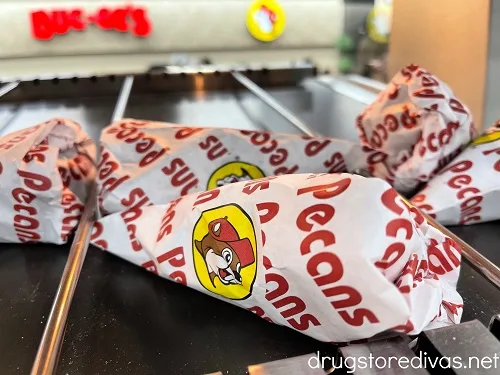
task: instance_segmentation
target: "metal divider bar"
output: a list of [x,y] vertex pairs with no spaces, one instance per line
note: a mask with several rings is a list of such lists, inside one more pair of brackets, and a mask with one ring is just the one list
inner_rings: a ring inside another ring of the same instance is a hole
[[[10,112],[5,120],[3,119],[2,123],[0,125],[0,136],[1,136],[4,129],[9,125],[19,112],[19,106],[17,106],[14,110]],[[5,84],[4,86],[0,87],[0,98],[6,95],[19,86],[19,81],[15,81]]]
[[11,91],[18,87],[20,82],[18,81],[14,81],[16,82],[11,82],[4,85],[5,86],[0,87],[0,97],[1,97],[7,94]]
[[300,130],[305,134],[311,136],[316,136],[317,134],[307,125],[287,109],[284,107],[276,100],[263,89],[257,85],[251,80],[246,77],[240,72],[233,71],[231,74],[235,79],[249,90],[270,107],[286,119],[293,125]]
[[119,95],[112,117],[112,122],[118,121],[123,118],[124,114],[132,88],[134,81],[134,76],[126,76],[122,85]]
[[[459,244],[462,249],[462,253],[467,261],[480,273],[500,290],[500,268],[485,257],[459,237],[442,225],[420,210],[419,211],[426,219],[428,223],[436,228]],[[308,125],[299,120],[287,109],[280,104],[262,88],[261,88],[252,81],[239,73],[233,72],[233,76],[259,98],[275,110],[299,129],[303,131],[306,135],[314,136],[315,134]],[[374,177],[364,172],[365,177]],[[401,199],[410,204],[402,195]]]
[[[97,200],[97,182],[93,180],[90,187],[88,196],[69,254],[53,304],[45,328],[38,350],[31,373],[31,375],[51,375],[55,374],[61,349],[69,311],[74,294],[89,245],[93,224],[95,219]],[[133,81],[133,77],[129,76],[124,80],[112,117],[112,121],[115,121],[122,117],[125,111],[131,91]]]

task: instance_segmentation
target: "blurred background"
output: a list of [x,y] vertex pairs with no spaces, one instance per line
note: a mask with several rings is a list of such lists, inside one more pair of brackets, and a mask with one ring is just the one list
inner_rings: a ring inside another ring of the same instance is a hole
[[493,108],[498,89],[493,83],[499,80],[500,40],[493,38],[500,26],[500,0],[273,0],[197,0],[101,1],[97,0],[75,1],[58,0],[46,1],[1,1],[0,5],[0,77],[4,81],[20,78],[46,75],[119,74],[142,73],[153,66],[211,64],[245,65],[310,60],[321,73],[335,75],[354,75],[385,83],[403,66],[410,63],[421,65],[448,83],[462,100],[470,106],[480,126],[492,123],[496,117]]

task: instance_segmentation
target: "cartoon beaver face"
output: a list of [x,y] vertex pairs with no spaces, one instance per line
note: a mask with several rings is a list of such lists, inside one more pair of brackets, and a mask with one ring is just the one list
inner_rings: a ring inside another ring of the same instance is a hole
[[255,261],[251,242],[248,238],[240,239],[236,230],[225,216],[224,218],[213,220],[208,225],[208,232],[201,241],[195,240],[195,247],[204,259],[207,267],[212,285],[215,287],[214,281],[216,277],[225,285],[242,283],[241,269],[251,264]]
[[243,175],[239,176],[235,174],[231,174],[227,176],[222,179],[217,180],[217,187],[219,187],[227,185],[233,183],[244,181],[252,180],[252,178],[248,172],[247,173],[246,169],[242,168],[242,174]]
[[500,120],[488,129],[481,135],[472,141],[472,145],[477,145],[494,142],[500,139]]

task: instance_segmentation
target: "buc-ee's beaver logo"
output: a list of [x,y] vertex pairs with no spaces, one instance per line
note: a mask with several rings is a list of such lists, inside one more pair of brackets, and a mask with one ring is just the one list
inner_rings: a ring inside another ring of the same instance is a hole
[[250,296],[256,276],[256,239],[254,226],[250,218],[242,208],[235,204],[230,204],[204,211],[196,223],[193,230],[193,256],[195,269],[198,279],[205,289],[222,296],[234,300],[241,300]]
[[475,146],[483,144],[490,143],[495,141],[500,140],[500,121],[490,128],[483,134],[478,137],[472,141],[472,146]]
[[255,165],[243,162],[235,161],[226,164],[218,168],[210,177],[207,186],[208,190],[214,189],[229,184],[237,182],[263,178],[265,175],[262,170]]

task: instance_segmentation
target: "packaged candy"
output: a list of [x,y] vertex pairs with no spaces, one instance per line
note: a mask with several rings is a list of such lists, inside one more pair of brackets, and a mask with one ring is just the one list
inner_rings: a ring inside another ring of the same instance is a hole
[[142,189],[153,204],[165,204],[179,197],[191,193],[213,189],[229,183],[261,178],[267,176],[298,173],[335,172],[353,171],[358,168],[367,168],[367,159],[373,155],[364,152],[359,144],[329,138],[300,136],[287,134],[274,134],[268,132],[213,128],[196,128],[157,122],[151,122],[126,119],[117,122],[104,129],[101,137],[102,155],[97,178],[100,190],[99,197],[99,208],[101,215],[123,211],[129,207],[137,189]]
[[77,225],[83,209],[89,183],[95,176],[96,147],[92,140],[83,132],[79,124],[63,118],[55,118],[38,125],[9,134],[0,138],[0,210],[2,214],[0,218],[0,242],[45,242],[59,244],[65,243]]
[[434,178],[427,184],[425,188],[412,198],[412,203],[444,225],[466,225],[500,219],[500,120],[482,135],[477,138],[458,156]]
[[378,157],[372,160],[369,171],[375,176],[386,180],[400,193],[412,193],[420,184],[428,181],[458,153],[475,136],[475,128],[470,110],[455,96],[449,87],[435,76],[418,66],[410,65],[400,71],[380,94],[374,103],[367,107],[357,119],[357,126],[362,144],[366,147],[379,152]]
[[92,243],[120,257],[163,277],[251,311],[270,322],[288,327],[325,342],[343,342],[366,338],[390,329],[415,335],[427,327],[435,327],[460,322],[463,303],[456,289],[460,266],[461,250],[455,242],[428,224],[418,210],[404,204],[395,190],[384,181],[346,174],[325,174],[284,175],[234,183],[207,191],[181,196],[165,205],[140,206],[142,200],[152,201],[142,188],[136,188],[133,203],[124,211],[106,216],[97,222],[92,237]]

